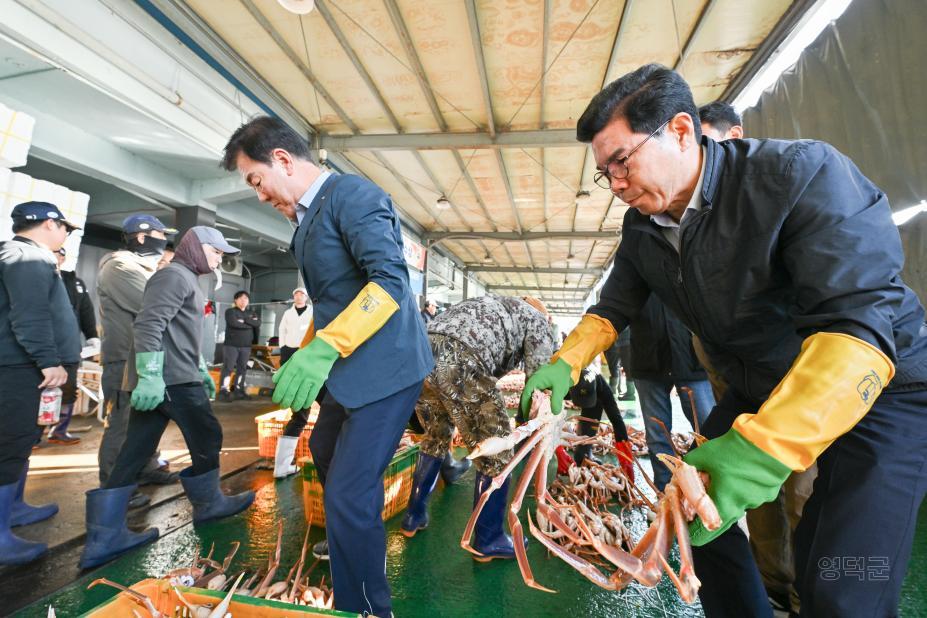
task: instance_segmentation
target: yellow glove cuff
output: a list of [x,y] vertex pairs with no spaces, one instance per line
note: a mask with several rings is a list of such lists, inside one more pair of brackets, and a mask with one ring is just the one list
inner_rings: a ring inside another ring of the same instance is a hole
[[894,376],[894,366],[887,356],[871,344],[846,334],[820,332],[807,338],[791,368],[756,414],[741,414],[733,424],[733,429],[759,448],[793,470],[806,470],[832,442],[855,426],[869,410],[884,388]]
[[617,337],[617,333],[609,320],[596,315],[586,313],[574,330],[570,333],[561,347],[551,360],[552,363],[561,359],[568,363],[572,369],[571,376],[574,385],[578,382],[582,369],[589,365],[599,353],[611,347]]
[[316,335],[337,350],[342,358],[347,357],[385,325],[389,318],[399,309],[399,305],[384,289],[374,282],[369,282],[343,311],[324,328],[318,331]]
[[315,336],[316,332],[315,331],[314,318],[310,319],[310,324],[304,337],[299,346],[299,348],[303,348],[307,346],[312,340]]

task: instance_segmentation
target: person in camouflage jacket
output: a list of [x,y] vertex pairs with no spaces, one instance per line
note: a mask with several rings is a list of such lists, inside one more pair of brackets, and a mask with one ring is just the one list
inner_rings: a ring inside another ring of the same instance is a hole
[[[428,525],[427,501],[435,485],[440,464],[449,448],[455,425],[470,450],[485,438],[508,436],[512,427],[501,394],[496,387],[497,379],[522,365],[528,376],[551,358],[554,343],[546,309],[537,299],[489,295],[460,302],[428,323],[428,334],[435,359],[435,368],[426,380],[416,411],[426,432],[415,474],[411,500],[401,526],[403,533],[410,537]],[[508,490],[508,481],[491,496],[478,521],[475,548],[484,556],[476,556],[477,560],[514,557],[514,548],[502,525]],[[513,450],[474,460],[477,472],[474,501],[512,458]]]

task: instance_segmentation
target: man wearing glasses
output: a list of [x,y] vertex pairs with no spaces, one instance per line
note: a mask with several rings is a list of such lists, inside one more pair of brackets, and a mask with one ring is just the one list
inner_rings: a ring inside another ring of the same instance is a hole
[[11,213],[14,239],[0,243],[0,565],[29,563],[48,551],[45,544],[22,539],[11,532],[11,527],[26,525],[47,519],[58,512],[56,504],[34,507],[24,502],[23,497],[31,450],[40,438],[43,428],[36,423],[42,389],[64,386],[70,375],[74,377],[80,358],[80,336],[75,315],[71,307],[52,252],[61,248],[71,230],[80,229],[66,220],[58,208],[47,202],[26,202],[16,206]]
[[[599,302],[589,310],[550,364],[538,370],[525,386],[566,392],[583,366],[608,346],[653,293],[701,340],[713,364],[730,386],[702,429],[709,441],[689,453],[685,460],[710,477],[709,494],[721,513],[722,527],[708,532],[697,519],[690,526],[701,600],[707,616],[772,614],[745,537],[735,524],[745,511],[775,498],[788,475],[818,462],[819,476],[796,532],[796,573],[803,615],[895,615],[919,506],[926,488],[921,475],[927,460],[927,335],[920,301],[899,277],[904,255],[886,196],[847,158],[826,144],[809,140],[703,140],[689,85],[674,70],[648,64],[610,84],[594,98],[578,122],[577,139],[590,143],[600,172],[595,179],[631,207],[624,220],[622,240]],[[853,577],[854,563],[867,576]]]

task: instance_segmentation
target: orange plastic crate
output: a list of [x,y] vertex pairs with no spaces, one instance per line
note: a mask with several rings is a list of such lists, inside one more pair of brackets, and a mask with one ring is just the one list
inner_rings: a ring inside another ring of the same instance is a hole
[[[404,511],[408,504],[412,489],[412,479],[419,454],[419,445],[412,445],[398,450],[388,466],[384,475],[384,509],[382,515],[384,521]],[[325,517],[323,491],[312,459],[307,457],[298,460],[302,467],[304,511],[307,521],[311,521],[312,526],[325,527]]]
[[[277,440],[282,434],[291,416],[290,409],[281,409],[257,416],[255,420],[257,425],[259,453],[261,457],[273,458],[276,452]],[[310,414],[309,421],[300,436],[296,451],[296,458],[311,457],[309,446],[309,439],[318,411],[318,405],[314,403]]]

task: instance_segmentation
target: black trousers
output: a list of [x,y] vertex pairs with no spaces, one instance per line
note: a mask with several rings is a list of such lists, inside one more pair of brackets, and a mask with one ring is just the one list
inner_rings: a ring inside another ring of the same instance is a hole
[[[612,391],[608,383],[602,375],[598,374],[595,381],[596,401],[593,406],[582,409],[581,416],[594,420],[600,420],[604,412],[613,426],[616,441],[623,441],[628,439],[627,429]],[[589,436],[595,435],[598,427],[589,422],[579,421],[579,434]]]
[[309,440],[310,451],[321,483],[324,488],[332,460],[334,456],[335,448],[339,433],[348,416],[348,411],[329,395],[327,395],[320,404],[321,409]]
[[[836,440],[817,460],[819,473],[795,534],[796,585],[800,596],[802,616],[827,617],[896,616],[901,586],[907,569],[919,507],[927,490],[927,389],[904,392],[883,392],[863,419],[849,432]],[[736,525],[716,540],[693,550],[696,572],[702,584],[699,594],[706,616],[735,616],[772,615],[747,539]],[[751,409],[736,402],[736,396],[726,394],[710,415],[702,433],[711,439],[724,433],[738,414]]]
[[[284,429],[283,435],[290,437],[299,437],[307,424],[310,408],[296,411],[292,413],[291,418]],[[327,388],[323,385],[315,400],[323,409],[325,405],[341,407],[334,399],[328,396]],[[326,405],[326,399],[328,399],[328,403]]]
[[225,345],[223,348],[223,365],[220,378],[220,388],[224,388],[225,380],[234,370],[236,375],[235,386],[235,390],[244,389],[247,369],[247,362],[250,357],[251,351],[251,347],[237,347]]
[[219,457],[223,436],[221,426],[213,413],[202,382],[166,386],[165,400],[154,410],[147,411],[131,410],[127,434],[112,471],[103,488],[108,489],[123,487],[135,483],[139,473],[156,450],[168,422],[173,420],[180,428],[191,457],[194,477],[219,467]]
[[32,448],[41,438],[43,428],[37,424],[37,420],[41,391],[37,386],[44,380],[41,371],[35,366],[12,367],[7,366],[0,368],[0,445],[0,486],[12,484],[18,481],[30,456]]
[[299,348],[284,346],[280,346],[280,364],[281,366],[286,363]]

